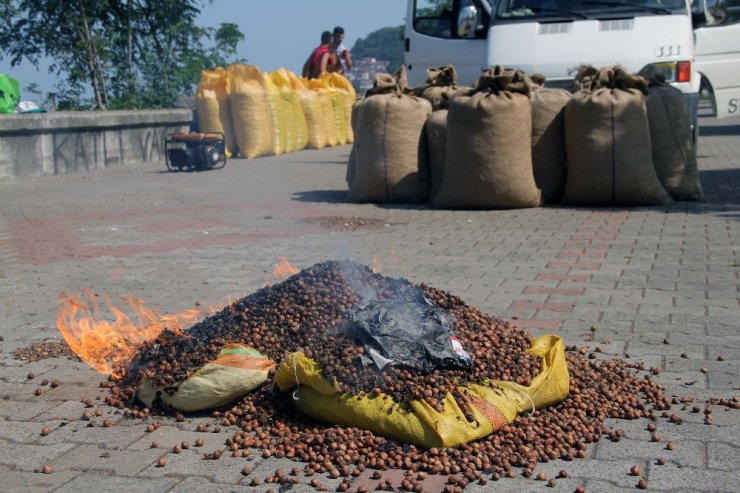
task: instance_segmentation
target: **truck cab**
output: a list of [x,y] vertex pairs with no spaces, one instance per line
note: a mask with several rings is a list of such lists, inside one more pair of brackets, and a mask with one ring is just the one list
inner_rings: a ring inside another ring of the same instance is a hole
[[472,84],[483,68],[497,65],[545,75],[550,86],[570,85],[579,65],[588,64],[598,67],[619,64],[636,73],[651,64],[665,74],[666,80],[685,93],[693,124],[696,117],[701,88],[707,88],[712,95],[717,116],[724,117],[740,114],[740,0],[657,0],[408,0],[405,52],[410,84],[424,84],[427,68],[452,63],[457,68],[461,85]]

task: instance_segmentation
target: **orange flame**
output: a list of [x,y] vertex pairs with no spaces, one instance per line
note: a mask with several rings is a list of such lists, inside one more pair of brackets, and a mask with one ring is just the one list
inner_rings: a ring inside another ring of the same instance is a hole
[[108,313],[115,317],[114,322],[102,318],[107,314],[102,312],[94,294],[87,290],[82,290],[88,301],[82,295],[78,296],[61,293],[60,298],[62,305],[56,320],[57,327],[71,349],[92,368],[101,373],[114,376],[119,378],[123,376],[118,370],[119,364],[131,360],[138,348],[143,344],[156,338],[166,328],[181,334],[182,325],[194,322],[201,314],[199,310],[189,310],[180,314],[160,315],[155,311],[147,308],[141,300],[133,296],[123,298],[136,315],[136,324],[120,309],[114,306],[109,299],[105,298]]
[[273,275],[280,280],[283,280],[299,272],[299,270],[293,267],[288,261],[286,257],[283,256],[279,257],[279,262],[275,266],[273,270]]

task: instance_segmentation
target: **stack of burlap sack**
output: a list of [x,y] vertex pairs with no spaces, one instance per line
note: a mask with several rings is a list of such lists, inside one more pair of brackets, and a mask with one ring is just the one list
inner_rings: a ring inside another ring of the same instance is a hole
[[630,74],[623,67],[602,68],[582,67],[576,80],[578,91],[544,88],[544,78],[495,67],[483,73],[472,89],[457,87],[454,68],[447,66],[429,70],[428,87],[412,90],[407,87],[404,68],[394,76],[380,74],[368,96],[354,105],[352,121],[356,137],[346,172],[350,201],[428,203],[439,208],[498,209],[536,207],[544,203],[599,206],[659,205],[678,200],[702,200],[702,196],[688,115],[682,93],[666,83],[656,73]]
[[196,91],[196,105],[200,132],[224,132],[228,155],[250,158],[294,152],[306,148],[320,148],[354,142],[350,123],[351,109],[356,97],[355,90],[349,81],[339,74],[330,74],[321,79],[309,80],[297,77],[293,72],[281,68],[271,73],[264,73],[254,66],[235,64],[226,69],[204,70]]

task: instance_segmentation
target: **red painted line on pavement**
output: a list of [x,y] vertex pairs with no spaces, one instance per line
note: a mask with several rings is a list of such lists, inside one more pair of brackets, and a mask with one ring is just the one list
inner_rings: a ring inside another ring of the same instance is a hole
[[548,269],[557,270],[561,269],[574,270],[596,270],[601,267],[601,263],[578,263],[556,262],[551,262],[545,267]]
[[582,282],[590,282],[593,276],[584,274],[555,274],[541,273],[536,276],[536,281],[559,281]]
[[547,311],[567,313],[572,311],[573,304],[569,303],[557,303],[539,302],[517,301],[513,301],[508,308],[511,310],[517,311],[524,310],[530,310]]
[[585,288],[573,287],[558,287],[556,288],[540,286],[529,286],[523,290],[523,294],[555,294],[570,295],[575,296],[583,294]]

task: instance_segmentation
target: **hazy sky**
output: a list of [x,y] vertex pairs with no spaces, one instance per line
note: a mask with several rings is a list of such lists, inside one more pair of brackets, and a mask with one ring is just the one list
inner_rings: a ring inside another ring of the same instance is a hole
[[[239,46],[239,56],[266,71],[270,71],[283,67],[299,72],[312,49],[319,45],[321,32],[340,24],[346,29],[345,43],[350,49],[356,40],[379,28],[404,24],[407,1],[401,0],[214,0],[212,4],[204,3],[199,25],[216,27],[223,22],[236,23],[246,38]],[[33,66],[26,64],[12,69],[8,60],[0,60],[0,73],[6,73],[20,80],[22,88],[35,81],[44,92],[52,90],[55,82],[44,66],[38,72]]]

